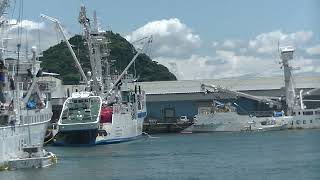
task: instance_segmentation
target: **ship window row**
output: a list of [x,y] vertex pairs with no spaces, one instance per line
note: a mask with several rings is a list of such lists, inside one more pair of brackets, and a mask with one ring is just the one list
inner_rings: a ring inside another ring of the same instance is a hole
[[303,115],[313,115],[313,111],[305,111],[304,110]]
[[[24,124],[33,123],[35,123],[45,121],[49,119],[50,119],[50,115],[48,114],[41,114],[43,115],[31,116],[24,116]],[[22,115],[21,118],[22,120]]]
[[[309,115],[320,114],[320,110],[318,110],[314,112],[312,111],[303,111],[302,114],[305,115]],[[300,115],[301,115],[301,113],[299,110],[297,114]],[[296,115],[296,112],[293,112],[293,115]]]
[[[296,124],[300,124],[301,122],[300,120],[296,120]],[[307,124],[307,120],[303,120],[302,123],[305,124]],[[291,125],[294,125],[294,121],[291,121]],[[313,120],[308,121],[311,123],[313,123]]]

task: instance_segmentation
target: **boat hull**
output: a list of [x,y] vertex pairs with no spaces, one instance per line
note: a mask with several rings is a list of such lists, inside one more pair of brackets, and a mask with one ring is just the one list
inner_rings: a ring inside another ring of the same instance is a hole
[[[16,159],[26,158],[28,155],[28,153],[24,152],[23,149],[26,145],[29,146],[34,146],[43,147],[44,138],[51,116],[50,110],[43,114],[38,112],[38,116],[33,116],[29,112],[29,116],[23,116],[23,121],[30,117],[34,117],[34,122],[28,123],[21,122],[21,125],[9,126],[4,127],[0,127],[0,169],[6,166],[9,160]],[[40,119],[45,118],[44,114],[50,115],[49,119]],[[22,114],[28,114],[27,112]],[[35,117],[40,117],[36,119]]]
[[[320,109],[307,109],[296,111],[293,116],[267,117],[251,117],[242,115],[238,115],[236,112],[229,112],[210,114],[200,114],[196,116],[197,120],[193,125],[189,127],[183,131],[194,132],[207,132],[244,131],[254,131],[258,130],[265,131],[281,130],[286,129],[313,129],[320,128]],[[268,122],[273,121],[272,124],[261,125],[263,121]]]
[[116,144],[120,143],[133,141],[138,139],[142,137],[142,135],[137,135],[139,136],[124,138],[119,138],[111,139],[101,140],[96,142],[96,145],[101,145],[112,144]]
[[[235,112],[223,112],[225,113],[205,114],[201,115],[197,115],[197,121],[191,126],[187,128],[184,132],[188,131],[189,132],[227,132],[248,131],[262,129],[268,129],[273,130],[286,128],[288,123],[292,118],[291,116],[287,117],[288,116],[278,117],[252,117],[244,115],[239,115]],[[266,121],[271,121],[272,119],[276,124],[269,126],[265,126],[261,125],[261,122]]]
[[114,144],[119,143],[126,142],[138,139],[142,134],[144,116],[139,118],[133,119],[132,118],[131,114],[115,114],[113,118],[115,120],[111,123],[99,123],[96,125],[100,128],[96,129],[77,130],[69,131],[58,131],[58,132],[53,141],[53,144],[57,146],[90,146],[108,144]]
[[97,136],[98,132],[98,129],[88,129],[86,130],[82,130],[66,131],[62,131],[57,134],[54,140],[54,144],[58,146],[69,146],[86,145],[90,146],[91,145],[95,145],[95,140]]

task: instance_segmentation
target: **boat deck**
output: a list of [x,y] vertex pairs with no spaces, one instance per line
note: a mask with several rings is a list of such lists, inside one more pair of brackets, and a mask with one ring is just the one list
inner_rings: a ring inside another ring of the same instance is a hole
[[61,122],[63,124],[81,123],[85,123],[94,122],[96,121],[99,114],[100,108],[100,100],[97,98],[90,98],[90,101],[85,101],[83,100],[75,103],[71,103],[67,104],[68,107],[64,110],[62,115]]

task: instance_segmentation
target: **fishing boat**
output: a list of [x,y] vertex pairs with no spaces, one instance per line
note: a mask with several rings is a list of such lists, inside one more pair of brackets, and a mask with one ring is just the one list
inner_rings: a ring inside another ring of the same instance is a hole
[[[49,96],[50,90],[42,88],[44,84],[39,81],[41,77],[40,61],[39,61],[36,47],[32,47],[32,58],[22,56],[19,51],[20,44],[18,44],[18,50],[16,54],[10,54],[5,44],[6,43],[2,43],[0,58],[0,170],[9,169],[15,169],[37,167],[44,167],[52,165],[56,162],[56,158],[54,154],[43,149],[43,143],[47,127],[52,115],[52,111]],[[2,41],[7,38],[7,28],[11,26],[5,16],[5,9],[10,5],[9,1],[1,1],[0,6],[1,19],[0,28],[2,33],[1,36]]]
[[[108,40],[105,32],[100,31],[97,25],[96,13],[94,13],[93,27],[91,27],[90,21],[86,14],[85,6],[81,6],[79,17],[79,22],[84,28],[84,37],[86,41],[89,52],[91,71],[85,75],[77,58],[70,45],[58,20],[49,16],[43,15],[41,16],[55,23],[59,27],[60,31],[64,36],[68,47],[75,61],[79,71],[86,86],[85,90],[73,93],[64,103],[60,117],[57,124],[56,134],[54,140],[54,144],[63,146],[94,145],[118,143],[129,141],[139,138],[142,134],[143,121],[146,116],[146,97],[145,93],[137,83],[134,78],[127,73],[128,70],[142,51],[138,50],[134,57],[120,75],[114,75],[110,73],[110,67],[111,63],[108,58],[110,51],[108,48]],[[133,84],[134,89],[127,88],[129,83]],[[152,42],[148,38],[146,44]]]
[[[308,109],[304,103],[306,100],[304,100],[304,96],[309,95],[318,90],[320,88],[313,89],[304,93],[303,94],[303,90],[297,91],[294,85],[295,84],[292,72],[293,67],[290,65],[289,61],[293,60],[294,54],[294,48],[292,46],[279,48],[281,62],[284,72],[285,90],[286,114],[293,117],[289,122],[288,127],[290,129],[307,129],[320,128],[320,107],[313,109],[309,108]],[[307,100],[309,101],[318,101],[320,100]]]
[[288,122],[291,118],[291,117],[280,115],[275,116],[259,117],[249,114],[248,115],[244,114],[238,114],[236,106],[240,106],[235,103],[233,105],[230,103],[225,104],[215,101],[213,107],[199,108],[199,113],[195,116],[195,120],[193,124],[187,128],[182,131],[183,133],[190,132],[217,132],[248,131],[258,131],[275,130],[279,130],[286,129]]
[[242,97],[282,108],[282,109],[277,108],[278,111],[268,116],[256,116],[248,113],[245,115],[239,114],[237,108],[244,109],[235,103],[231,104],[232,103],[223,104],[214,102],[212,107],[200,107],[196,116],[194,124],[182,131],[183,133],[188,132],[204,132],[227,131],[268,131],[272,130],[295,129],[316,128],[320,128],[320,108],[314,109],[307,109],[303,102],[303,96],[310,93],[312,91],[304,93],[301,90],[299,96],[296,95],[296,91],[294,85],[294,80],[291,72],[293,68],[289,65],[289,61],[293,59],[294,48],[290,47],[279,48],[281,63],[284,70],[285,90],[285,106],[281,107],[281,101],[274,100],[266,97],[260,97],[240,92],[235,91],[219,86],[203,84],[201,86],[203,92],[211,91],[214,93],[220,93],[229,94],[237,97]]

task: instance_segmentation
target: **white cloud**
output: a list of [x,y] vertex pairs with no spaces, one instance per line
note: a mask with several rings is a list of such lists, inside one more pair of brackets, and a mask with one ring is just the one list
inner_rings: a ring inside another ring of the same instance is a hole
[[205,57],[197,55],[191,55],[191,56],[187,58],[183,58],[163,57],[159,57],[155,60],[164,65],[173,73],[175,74],[178,79],[198,79],[209,78],[211,75],[212,70],[208,68],[207,69],[208,65],[205,63],[212,58],[210,57]]
[[309,41],[312,37],[313,36],[313,32],[309,31],[301,31],[288,34],[282,32],[282,31],[279,30],[257,35],[254,39],[250,40],[249,41],[249,49],[251,49],[257,52],[257,53],[266,54],[271,54],[277,51],[278,45],[279,42],[280,46],[287,45],[291,45],[297,47],[299,47],[303,45]]
[[219,51],[216,56],[206,56],[192,55],[186,59],[180,59],[164,57],[160,57],[156,59],[159,63],[165,65],[170,71],[176,75],[178,79],[210,79],[227,78],[243,76],[261,76],[265,77],[277,74],[278,75],[282,74],[282,70],[280,70],[280,66],[272,60],[270,64],[270,59],[265,59],[257,57],[251,56],[240,56],[231,51]]
[[214,48],[218,46],[219,44],[219,42],[215,41],[211,43],[213,44],[212,45]]
[[[55,25],[50,22],[49,23],[41,22],[37,22],[29,20],[23,20],[19,23],[18,24],[16,20],[10,20],[9,24],[14,24],[4,33],[3,33],[1,38],[9,38],[7,45],[9,51],[16,51],[17,49],[17,44],[21,43],[21,47],[20,51],[24,53],[27,48],[29,52],[32,46],[36,46],[41,50],[45,50],[51,46],[58,43],[62,40],[62,35],[57,30],[55,26]],[[20,36],[18,33],[18,29],[21,28],[21,32]],[[71,33],[67,33],[67,37],[71,37]],[[38,47],[39,45],[39,40],[40,42],[40,47]]]
[[230,49],[234,49],[239,47],[243,45],[242,44],[243,42],[239,40],[225,40],[222,44],[221,48],[222,47],[223,48]]
[[219,42],[217,41],[212,42],[211,46],[215,52],[209,56],[205,56],[197,54],[191,53],[189,57],[184,58],[178,57],[160,57],[154,60],[168,67],[170,71],[176,75],[178,79],[196,79],[219,78],[226,78],[242,76],[249,76],[251,77],[258,76],[262,77],[278,75],[282,75],[283,71],[280,67],[278,49],[278,40],[280,40],[280,45],[293,45],[296,49],[294,61],[289,61],[293,67],[300,67],[300,69],[294,71],[294,73],[320,73],[320,61],[315,58],[302,53],[306,51],[311,54],[318,54],[320,45],[309,48],[305,48],[310,44],[312,44],[312,39],[313,33],[309,31],[302,31],[290,33],[286,33],[279,31],[271,31],[273,32],[263,33],[258,35],[250,40],[227,40]]
[[192,29],[186,25],[182,23],[179,19],[176,18],[166,19],[150,22],[134,31],[126,36],[125,37],[128,41],[133,42],[147,36],[153,35],[153,41],[152,48],[154,56],[164,56],[171,57],[169,56],[179,57],[189,55],[195,50],[199,48],[201,44],[201,40],[199,35],[193,33]]
[[36,22],[28,20],[22,20],[21,22],[17,23],[17,20],[14,19],[9,21],[10,24],[14,24],[15,25],[11,26],[9,30],[14,30],[19,28],[19,27],[26,30],[33,30],[44,29],[45,27],[45,26],[44,22]]
[[320,55],[320,44],[315,46],[314,46],[306,49],[306,52],[311,55]]

